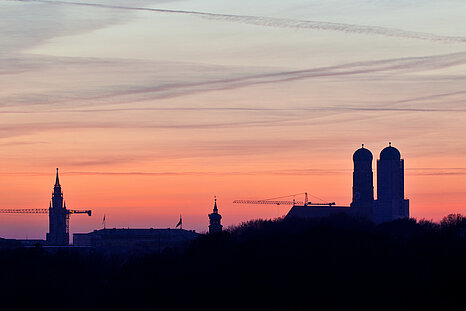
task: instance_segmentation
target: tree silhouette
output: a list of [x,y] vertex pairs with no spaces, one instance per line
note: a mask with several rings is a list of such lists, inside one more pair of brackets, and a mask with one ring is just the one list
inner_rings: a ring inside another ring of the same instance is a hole
[[180,307],[228,306],[234,308],[316,308],[336,309],[349,308],[391,310],[428,308],[465,310],[466,302],[462,297],[466,288],[464,263],[466,259],[466,240],[463,235],[465,223],[461,214],[447,215],[439,224],[428,220],[402,219],[378,225],[339,214],[325,219],[286,219],[249,221],[215,234],[202,235],[184,250],[168,249],[160,253],[142,254],[102,253],[98,250],[67,249],[55,250],[39,247],[26,248],[12,247],[0,251],[0,295],[4,302],[14,302],[16,307],[80,310],[107,309],[160,309],[163,304]]

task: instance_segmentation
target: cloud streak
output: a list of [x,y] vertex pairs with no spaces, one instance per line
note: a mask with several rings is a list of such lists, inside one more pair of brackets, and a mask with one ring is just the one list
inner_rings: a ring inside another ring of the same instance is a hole
[[[188,111],[199,112],[203,111],[208,112],[293,112],[300,112],[307,111],[311,112],[316,111],[357,111],[380,112],[424,112],[428,113],[435,112],[442,112],[446,113],[453,112],[466,112],[466,108],[421,108],[399,107],[401,108],[391,107],[337,106],[316,106],[312,107],[278,108],[242,107],[134,107],[99,109],[83,109],[67,110],[63,109],[34,111],[22,111],[16,110],[0,111],[0,114],[39,114],[62,113],[66,112],[73,113],[105,113],[110,112],[141,111],[158,111],[179,112]],[[398,101],[393,103],[396,104],[404,101]]]
[[410,57],[361,62],[348,63],[340,65],[289,71],[280,71],[260,73],[249,73],[250,70],[236,71],[232,73],[233,77],[219,78],[215,75],[210,78],[204,77],[205,73],[199,76],[199,72],[196,77],[203,80],[194,82],[181,80],[173,82],[173,77],[154,77],[155,81],[147,80],[148,85],[122,87],[117,89],[103,86],[99,88],[98,92],[92,90],[87,92],[81,89],[77,95],[74,90],[67,91],[71,94],[61,97],[62,93],[53,96],[49,93],[46,97],[39,94],[22,94],[18,97],[3,98],[3,107],[19,105],[54,104],[72,104],[82,106],[88,106],[116,104],[177,97],[206,92],[228,90],[257,85],[271,84],[318,78],[333,78],[353,76],[363,76],[369,74],[383,74],[383,76],[441,69],[466,64],[466,52],[455,53],[420,57]]
[[[236,176],[259,175],[326,175],[345,174],[351,171],[350,170],[326,169],[293,169],[289,170],[279,170],[235,171],[164,171],[158,172],[136,171],[76,171],[62,172],[59,174],[66,176],[143,176],[152,177],[183,176]],[[0,175],[7,176],[50,176],[50,173],[44,172],[19,172],[17,173],[0,173]]]
[[414,176],[462,176],[466,175],[466,168],[407,168],[406,171],[407,175]]
[[217,20],[261,26],[298,29],[304,29],[333,31],[358,34],[375,35],[421,40],[434,41],[449,43],[466,43],[466,37],[458,36],[447,36],[428,33],[410,31],[394,28],[375,26],[340,23],[306,20],[300,20],[281,18],[242,15],[224,14],[196,11],[186,10],[175,10],[154,8],[138,7],[133,7],[116,5],[92,3],[43,0],[11,0],[21,2],[42,3],[58,5],[64,5],[83,6],[110,9],[137,11],[145,11],[169,14],[179,14],[196,16],[213,20]]
[[[304,169],[263,170],[229,171],[160,171],[156,172],[152,171],[67,171],[62,171],[61,174],[65,176],[145,176],[150,177],[183,176],[236,176],[259,175],[294,175],[298,176],[317,175],[341,175],[351,173],[352,169],[319,169],[308,168]],[[466,168],[412,168],[406,170],[408,176],[433,176],[456,175],[461,176],[466,175]],[[50,176],[50,172],[14,172],[16,173],[2,172],[0,176]]]

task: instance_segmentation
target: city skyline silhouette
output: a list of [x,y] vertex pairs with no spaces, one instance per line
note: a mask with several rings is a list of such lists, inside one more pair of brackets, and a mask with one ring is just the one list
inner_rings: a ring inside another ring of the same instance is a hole
[[[351,205],[347,202],[339,202],[338,206],[345,205],[353,208],[358,207],[369,208],[370,212],[363,212],[364,215],[377,223],[397,219],[390,213],[401,213],[402,217],[413,217],[409,213],[409,207],[403,207],[408,201],[404,199],[404,161],[401,157],[400,153],[397,148],[392,147],[391,141],[380,153],[380,159],[375,159],[372,155],[371,151],[362,143],[362,147],[355,151],[352,158],[354,163],[353,183],[352,192],[353,190]],[[56,243],[61,244],[57,239],[61,239],[64,241],[70,241],[71,234],[78,232],[82,232],[94,230],[101,227],[95,225],[97,220],[88,221],[87,229],[82,229],[72,230],[70,235],[68,230],[69,215],[76,213],[85,213],[91,215],[91,210],[71,210],[66,209],[66,201],[64,200],[59,179],[58,168],[56,170],[54,190],[49,204],[50,211],[56,211],[63,210],[63,217],[59,217],[60,213],[49,213],[49,218],[47,236],[47,241],[52,240]],[[41,209],[24,209],[24,208],[15,213],[15,209],[2,209],[6,211],[1,217],[8,220],[8,216],[30,213],[29,215],[41,214]],[[203,233],[212,230],[207,228],[208,223],[205,219],[206,208],[202,207],[202,215],[204,219],[201,223],[197,223],[193,222],[189,224],[191,228]],[[401,186],[400,207],[387,207],[392,205],[391,201],[386,199],[393,196],[399,187]],[[258,215],[255,219],[271,219],[283,217],[289,213],[291,206],[279,207],[281,214],[274,217],[269,217],[262,215]],[[37,235],[15,236],[16,233],[9,232],[2,237],[12,238],[41,239],[42,235]],[[59,238],[60,234],[56,237],[49,237],[50,232],[58,230],[55,226],[59,226],[63,232],[66,232],[66,237]],[[386,173],[397,169],[400,165],[401,169],[401,177],[394,177],[393,173]],[[145,227],[130,222],[118,227],[132,227],[139,228]],[[386,169],[380,160],[388,159],[388,166]],[[14,217],[18,221],[25,220],[26,224],[28,221],[24,216],[21,218]],[[392,160],[399,161],[401,158],[401,164],[390,164]],[[173,226],[162,224],[157,227],[168,228]],[[172,223],[175,215],[168,215]],[[241,205],[240,208],[248,209],[250,206]],[[230,222],[230,226],[237,225],[242,221],[235,223]],[[154,227],[154,223],[149,223],[146,227]],[[129,207],[127,211],[129,216],[132,212]],[[377,201],[374,194],[375,188],[377,192]],[[337,211],[338,209],[330,207],[329,210]],[[328,204],[319,202],[314,200],[314,203],[321,204]],[[244,222],[254,219],[255,218],[241,220]],[[226,207],[233,202],[225,202]],[[365,163],[369,165],[366,173]],[[181,214],[180,220],[175,228],[179,226],[181,222]],[[215,208],[214,213],[209,215],[215,218]],[[107,210],[111,213],[112,209],[110,206]],[[265,209],[274,210],[272,206]],[[377,188],[373,187],[375,182],[377,183]],[[401,212],[401,209],[406,209],[406,212]],[[427,217],[417,217],[424,220]],[[96,227],[90,227],[91,222]],[[388,213],[389,208],[394,210]],[[373,163],[377,165],[373,169]],[[104,220],[107,214],[103,214]],[[57,224],[64,222],[62,226]],[[51,209],[50,208],[57,206],[57,208]],[[395,185],[400,182],[400,186]],[[297,202],[298,205],[303,203]],[[314,196],[314,198],[322,199]],[[318,214],[322,214],[321,210]],[[40,221],[36,218],[36,222]],[[217,200],[215,195],[215,202]],[[212,226],[212,219],[210,221]],[[447,215],[446,213],[442,218]]]
[[0,0],[0,296],[4,310],[158,310],[164,307],[198,308],[356,310],[466,310],[466,217],[466,146],[465,142],[466,0],[330,0],[249,0]]
[[[264,200],[236,200],[231,203],[259,205],[263,204],[284,205],[290,205],[291,209],[283,216],[285,219],[293,217],[319,219],[341,214],[376,224],[382,224],[401,219],[410,219],[409,199],[405,199],[405,192],[404,161],[399,150],[390,143],[381,151],[379,157],[376,161],[377,165],[376,183],[377,198],[374,194],[374,173],[372,165],[375,159],[370,150],[366,148],[364,144],[354,152],[352,157],[353,165],[352,202],[345,206],[339,205],[335,206],[336,202],[311,202],[307,192],[292,195],[287,197],[293,197],[293,201],[281,200],[286,197],[281,197]],[[100,236],[90,238],[84,233],[73,234],[73,243],[70,243],[70,216],[74,214],[83,214],[92,215],[92,210],[83,210],[67,209],[59,177],[59,169],[56,167],[55,183],[48,209],[0,209],[0,214],[8,215],[25,214],[49,214],[49,229],[44,240],[33,239],[30,243],[26,237],[26,244],[34,243],[51,246],[66,246],[71,244],[79,246],[89,246],[95,244],[95,239],[100,239]],[[213,212],[208,215],[209,220],[208,233],[212,234],[222,232],[221,216],[218,212],[217,203],[217,196],[214,196],[214,205]],[[183,229],[182,217],[180,212],[179,220],[174,228]],[[111,236],[105,233],[106,225],[106,214],[104,214],[102,220],[104,236]],[[110,232],[117,233],[119,237],[131,232],[115,231],[115,227]],[[304,195],[304,201],[296,200],[296,195]],[[132,231],[142,233],[141,228]],[[315,196],[311,195],[315,199],[321,199]],[[94,232],[99,231],[94,227]],[[263,216],[257,219],[265,219]],[[150,230],[155,229],[151,225]],[[201,233],[207,232],[201,229]],[[275,217],[279,219],[283,217]]]

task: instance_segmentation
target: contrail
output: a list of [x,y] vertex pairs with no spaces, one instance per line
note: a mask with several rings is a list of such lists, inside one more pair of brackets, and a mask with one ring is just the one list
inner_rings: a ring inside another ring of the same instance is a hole
[[94,7],[112,9],[142,11],[147,11],[171,14],[183,14],[197,16],[214,20],[221,20],[253,25],[283,28],[323,30],[351,33],[403,38],[451,43],[466,43],[466,37],[458,36],[446,36],[427,33],[410,31],[394,28],[376,26],[338,23],[321,21],[301,20],[282,18],[241,15],[225,14],[196,11],[186,10],[176,10],[152,8],[140,7],[133,7],[105,4],[74,2],[47,0],[11,0],[11,1],[43,3],[61,5],[68,5]]
[[[158,172],[148,171],[72,171],[61,173],[64,175],[79,176],[79,175],[124,176],[151,176],[155,177],[162,176],[214,176],[235,175],[239,176],[246,175],[326,175],[345,174],[350,170],[346,169],[287,169],[283,170],[261,170],[239,171],[225,171],[221,172],[215,171],[162,171]],[[408,175],[412,176],[423,175],[433,176],[454,175],[466,175],[466,168],[433,168],[418,168],[406,169]],[[0,176],[48,176],[49,172],[28,171],[30,172],[1,172]]]
[[144,96],[148,94],[151,99],[157,98],[160,99],[201,92],[212,91],[227,90],[250,86],[292,81],[315,78],[336,77],[359,75],[370,73],[376,73],[393,71],[402,72],[415,68],[422,70],[430,70],[452,66],[466,63],[465,53],[450,54],[422,57],[412,57],[362,62],[350,63],[334,66],[292,71],[277,72],[260,74],[233,78],[229,78],[210,81],[204,81],[189,83],[176,83],[119,92],[115,94],[89,97],[85,100],[97,100],[108,99],[114,97],[135,96],[143,96],[142,100],[147,100]]
[[[362,62],[348,63],[334,66],[322,67],[300,70],[271,72],[267,73],[249,74],[237,77],[191,82],[172,82],[154,86],[150,85],[143,87],[119,90],[115,92],[67,99],[51,99],[47,98],[47,102],[35,102],[35,104],[50,104],[80,102],[84,101],[90,104],[97,101],[101,106],[107,101],[112,104],[169,98],[211,91],[228,90],[257,85],[261,85],[317,78],[346,77],[368,74],[378,74],[382,73],[401,74],[415,70],[420,71],[431,70],[466,64],[466,52],[430,56],[397,58]],[[16,102],[5,100],[0,107],[13,106]]]

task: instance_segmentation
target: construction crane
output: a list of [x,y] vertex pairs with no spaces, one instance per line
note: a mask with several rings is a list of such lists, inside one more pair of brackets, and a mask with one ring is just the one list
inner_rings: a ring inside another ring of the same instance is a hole
[[[51,209],[52,208],[47,208],[49,209],[0,209],[0,214],[49,214]],[[66,221],[66,232],[69,232],[69,218],[71,214],[88,214],[88,216],[91,216],[92,212],[91,210],[70,210],[66,209],[66,204],[64,209],[65,213]]]
[[[308,192],[299,193],[285,196],[261,200],[234,200],[233,203],[236,204],[251,204],[258,205],[265,204],[282,205],[315,206],[331,206],[335,205],[335,202],[327,203],[315,203],[308,201]],[[304,195],[304,201],[296,201],[294,197],[298,195]],[[280,200],[289,197],[293,197],[293,201],[287,200]],[[317,199],[321,200],[320,198]]]
[[[4,214],[8,213],[9,214],[13,213],[40,214],[47,214],[49,213],[49,209],[0,209],[0,214]],[[66,210],[67,214],[87,214],[91,217],[92,211],[90,210]]]

